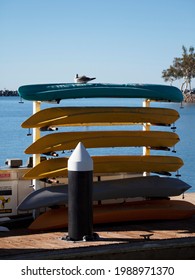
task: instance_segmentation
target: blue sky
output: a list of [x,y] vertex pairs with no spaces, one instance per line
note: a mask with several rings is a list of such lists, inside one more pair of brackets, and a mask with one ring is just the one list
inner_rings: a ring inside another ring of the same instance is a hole
[[[24,84],[44,83],[73,82],[75,73],[96,77],[96,82],[121,83],[165,83],[161,77],[162,71],[171,65],[174,57],[181,56],[182,52],[182,45],[195,47],[195,0],[189,0],[72,0],[0,0],[0,36],[1,40],[0,49],[0,90],[5,88],[13,90]],[[175,86],[180,86],[180,80]]]

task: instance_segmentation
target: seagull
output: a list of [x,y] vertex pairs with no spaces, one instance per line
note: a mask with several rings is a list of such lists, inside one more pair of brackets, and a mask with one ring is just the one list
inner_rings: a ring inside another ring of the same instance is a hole
[[78,74],[76,74],[75,77],[75,82],[78,83],[86,83],[95,79],[97,79],[95,77],[91,78],[86,76],[78,76]]

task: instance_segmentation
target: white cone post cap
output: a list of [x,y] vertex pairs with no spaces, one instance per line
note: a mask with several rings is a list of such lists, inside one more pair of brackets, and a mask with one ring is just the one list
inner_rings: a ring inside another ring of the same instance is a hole
[[68,171],[92,171],[93,169],[93,161],[89,154],[82,143],[80,141],[71,155],[68,161]]

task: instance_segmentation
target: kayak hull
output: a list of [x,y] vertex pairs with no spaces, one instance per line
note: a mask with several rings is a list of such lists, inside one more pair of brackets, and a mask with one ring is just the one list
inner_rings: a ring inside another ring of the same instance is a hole
[[[191,186],[181,180],[174,178],[154,176],[143,176],[141,177],[137,177],[120,179],[100,181],[93,183],[93,201],[100,201],[104,200],[124,198],[124,199],[129,198],[143,197],[144,198],[163,198],[171,196],[178,196],[188,190]],[[56,205],[64,205],[68,203],[68,185],[63,185],[55,185],[50,187],[46,187],[35,191],[28,195],[21,203],[18,207],[18,210],[22,211],[26,211],[39,208],[55,206]]]
[[182,92],[177,88],[172,86],[163,85],[141,84],[105,84],[99,83],[95,84],[85,84],[65,83],[60,84],[46,84],[30,85],[26,85],[19,87],[18,92],[20,96],[24,99],[34,101],[52,101],[54,100],[59,101],[62,99],[87,98],[141,98],[153,100],[158,101],[181,102],[183,98]]
[[44,136],[40,138],[29,146],[25,151],[26,154],[36,154],[47,153],[56,151],[71,150],[75,148],[79,142],[83,142],[82,143],[86,148],[117,147],[144,147],[142,146],[151,147],[155,147],[161,149],[169,147],[173,147],[179,140],[179,136],[174,132],[154,131],[122,131],[119,130],[115,131],[88,131],[68,132],[54,133]]
[[[154,172],[174,172],[181,168],[183,164],[183,160],[181,158],[172,156],[112,156],[92,156],[94,167],[94,175],[100,174],[123,173],[131,173]],[[38,179],[56,177],[67,177],[68,175],[67,163],[69,158],[65,157],[63,158],[55,158],[43,161],[23,175],[24,179]]]
[[[174,220],[190,218],[191,216],[195,214],[195,207],[192,203],[184,201],[174,200],[170,200],[163,199],[159,200],[150,200],[133,202],[113,204],[97,205],[93,207],[93,224],[101,224],[117,222],[138,221],[165,220]],[[64,228],[68,228],[68,209],[65,207],[60,207],[62,208],[52,209],[44,213],[37,218],[29,227],[30,230],[50,230]]]
[[55,107],[41,110],[34,114],[21,124],[23,128],[43,127],[62,126],[78,126],[101,125],[122,124],[145,123],[149,123],[159,125],[169,125],[175,122],[179,118],[179,114],[176,110],[167,108],[140,107]]

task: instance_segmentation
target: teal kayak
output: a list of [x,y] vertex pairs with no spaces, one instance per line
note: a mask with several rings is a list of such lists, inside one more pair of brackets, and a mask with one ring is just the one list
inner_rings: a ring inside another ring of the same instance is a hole
[[20,96],[24,99],[34,101],[59,101],[62,99],[89,98],[142,98],[157,101],[182,102],[183,98],[182,92],[178,88],[171,86],[164,85],[144,84],[113,84],[93,83],[87,84],[65,83],[58,84],[46,84],[26,85],[19,87],[18,92]]

